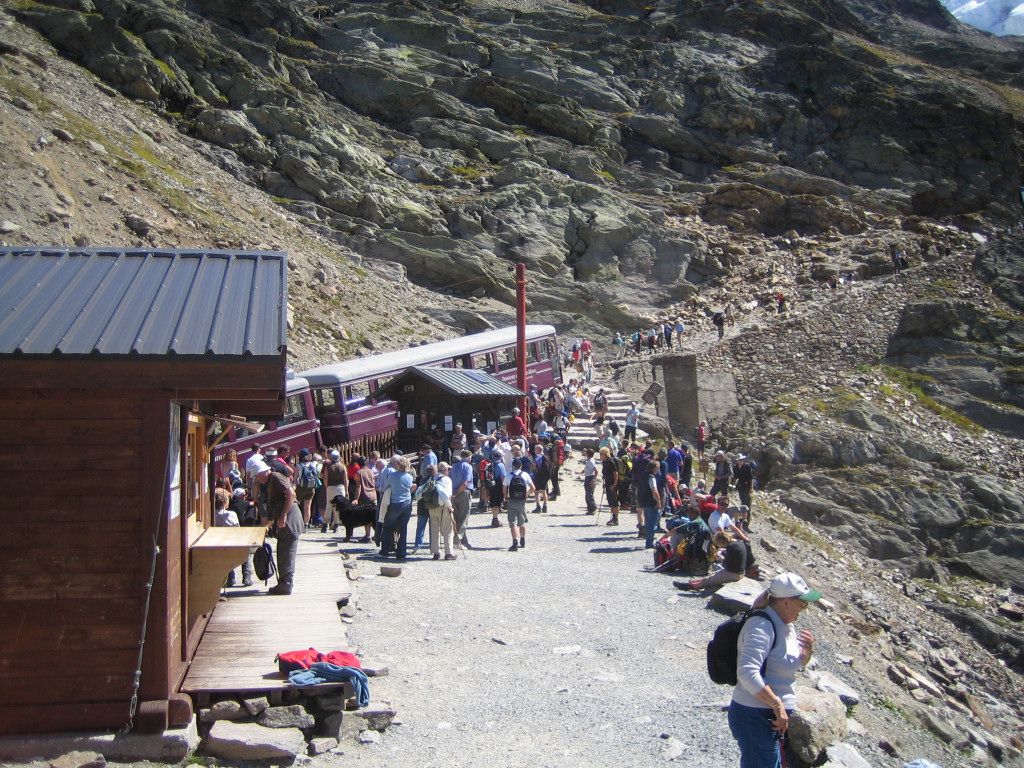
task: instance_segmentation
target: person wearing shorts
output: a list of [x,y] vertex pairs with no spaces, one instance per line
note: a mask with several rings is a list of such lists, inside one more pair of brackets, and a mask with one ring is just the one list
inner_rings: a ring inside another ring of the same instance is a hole
[[[507,515],[512,537],[512,544],[508,551],[514,552],[526,546],[526,525],[528,521],[526,510],[527,499],[536,490],[533,481],[529,474],[522,469],[523,462],[520,458],[512,459],[511,470],[505,477],[503,482],[508,511]],[[513,480],[521,478],[525,482],[526,488],[522,498],[512,498],[510,491]]]

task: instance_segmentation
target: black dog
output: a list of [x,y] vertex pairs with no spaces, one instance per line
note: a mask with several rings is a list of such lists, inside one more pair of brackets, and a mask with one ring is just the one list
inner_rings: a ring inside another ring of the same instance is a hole
[[[345,529],[345,542],[351,541],[354,529],[360,526],[370,526],[376,529],[377,515],[376,505],[372,502],[365,502],[358,504],[352,504],[349,499],[339,495],[332,502]],[[333,525],[333,530],[337,531],[337,525]],[[326,524],[321,530],[326,532]]]

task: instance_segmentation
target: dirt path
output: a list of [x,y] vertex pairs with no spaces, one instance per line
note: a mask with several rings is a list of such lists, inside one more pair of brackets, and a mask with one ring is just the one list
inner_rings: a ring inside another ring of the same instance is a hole
[[[376,578],[355,583],[361,609],[350,629],[350,644],[391,665],[391,676],[371,681],[374,701],[390,701],[398,710],[401,724],[387,731],[378,745],[344,747],[346,765],[435,766],[648,766],[676,751],[687,765],[735,764],[738,758],[722,712],[714,705],[726,703],[730,692],[709,682],[703,660],[705,639],[721,617],[703,609],[704,600],[677,596],[668,577],[644,572],[651,560],[629,519],[615,529],[584,515],[580,460],[566,466],[562,497],[550,504],[548,515],[531,515],[526,550],[511,554],[508,528],[491,529],[489,515],[472,515],[470,537],[475,548],[456,562],[432,562],[428,555],[411,559],[400,579]],[[377,563],[368,560],[359,566],[364,573],[377,573]],[[318,759],[326,764],[337,760],[336,755]]]

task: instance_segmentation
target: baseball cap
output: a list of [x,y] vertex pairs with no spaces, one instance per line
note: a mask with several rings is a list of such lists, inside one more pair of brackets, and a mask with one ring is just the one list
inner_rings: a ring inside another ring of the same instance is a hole
[[814,602],[819,600],[822,596],[819,590],[811,590],[803,578],[795,573],[781,573],[771,581],[769,592],[771,596],[782,598],[798,598],[805,602]]
[[244,488],[239,487],[233,490],[233,497],[243,497],[246,492]]
[[330,453],[330,458],[336,460],[340,459],[340,453],[336,450],[332,450]]

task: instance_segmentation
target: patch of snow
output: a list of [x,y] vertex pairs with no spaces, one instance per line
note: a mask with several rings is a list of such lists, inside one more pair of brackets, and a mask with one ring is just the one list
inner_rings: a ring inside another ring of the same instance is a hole
[[1024,3],[1017,0],[941,0],[944,6],[960,21],[998,36],[1017,35],[1024,35]]

